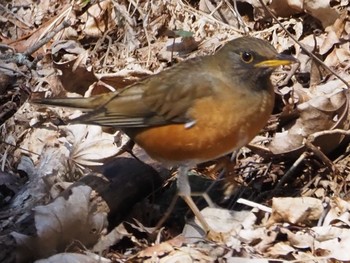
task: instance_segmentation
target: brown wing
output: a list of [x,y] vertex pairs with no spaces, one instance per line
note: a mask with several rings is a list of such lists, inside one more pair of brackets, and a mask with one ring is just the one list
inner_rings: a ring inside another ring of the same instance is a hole
[[216,76],[211,75],[204,69],[201,62],[204,58],[190,60],[180,64],[169,70],[164,71],[156,75],[128,87],[119,93],[112,96],[108,94],[110,98],[101,106],[75,120],[75,122],[86,123],[125,128],[144,127],[169,124],[174,123],[185,123],[193,121],[189,115],[188,110],[194,102],[197,99],[212,95],[215,87],[220,81]]

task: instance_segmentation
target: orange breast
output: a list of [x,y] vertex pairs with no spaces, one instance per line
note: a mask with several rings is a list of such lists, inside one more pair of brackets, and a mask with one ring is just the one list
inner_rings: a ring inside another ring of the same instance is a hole
[[175,165],[187,163],[199,163],[217,158],[243,146],[249,142],[263,127],[266,123],[271,113],[274,100],[273,92],[261,91],[256,94],[249,94],[249,96],[230,96],[220,100],[212,97],[197,100],[193,105],[189,113],[196,122],[194,126],[190,128],[186,128],[184,124],[175,124],[156,127],[144,128],[134,133],[133,139],[153,158],[169,165]]

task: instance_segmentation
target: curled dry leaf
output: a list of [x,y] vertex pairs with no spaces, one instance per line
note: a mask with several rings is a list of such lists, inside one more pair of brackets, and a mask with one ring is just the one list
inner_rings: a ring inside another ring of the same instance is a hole
[[[279,31],[279,30],[278,26],[272,33],[272,37],[271,42],[278,52],[282,52],[289,49],[294,48],[298,48],[298,47],[293,39],[292,39],[288,36],[283,31]],[[290,18],[286,21],[282,22],[283,26],[294,32],[294,36],[296,39],[300,39],[303,33],[303,24],[301,20],[293,18]],[[264,38],[263,34],[257,37]]]
[[[304,47],[306,49],[310,52],[314,52],[313,53],[317,52],[317,48],[318,46],[322,46],[324,41],[325,41],[326,36],[322,35],[309,35],[304,38],[300,40],[300,42]],[[303,73],[309,73],[311,70],[311,66],[313,62],[313,61],[303,50],[299,45],[295,45],[297,59],[300,61],[300,66],[299,71]]]
[[97,78],[92,71],[88,69],[86,64],[88,53],[77,41],[69,40],[64,40],[56,42],[52,45],[52,54],[54,62],[53,66],[61,72],[58,76],[65,90],[69,92],[74,92],[79,94],[84,95],[90,85],[97,81]]
[[[239,247],[241,243],[240,239],[244,240],[247,233],[252,231],[255,233],[257,233],[252,230],[257,218],[253,212],[249,211],[237,211],[233,212],[226,209],[217,208],[209,207],[205,207],[201,212],[207,222],[214,231],[221,234],[222,242],[229,246]],[[183,231],[183,235],[189,239],[193,238],[196,240],[203,237],[203,233],[199,233],[199,231],[191,224],[187,224]],[[197,225],[200,225],[196,217],[195,221]],[[238,239],[237,234],[241,237]]]
[[[174,261],[172,262],[186,262],[190,263],[195,262],[214,262],[217,254],[222,254],[222,250],[220,249],[213,248],[213,250],[211,246],[204,246],[204,249],[192,250],[194,249],[189,246],[184,246],[180,248],[174,254]],[[182,261],[181,258],[185,258],[189,255],[190,257],[190,261]],[[179,258],[177,260],[177,257],[181,257]],[[170,261],[165,261],[168,262]]]
[[272,0],[269,6],[277,15],[277,16],[284,17],[291,16],[291,15],[299,13],[303,11],[303,1],[301,0],[293,0],[295,1],[289,0]]
[[[99,87],[102,85],[107,87],[109,91],[113,91],[124,88],[134,83],[139,80],[147,77],[153,74],[151,71],[143,69],[140,65],[136,64],[129,64],[128,67],[121,70],[115,73],[105,74],[96,74],[96,75],[100,81],[96,83],[91,91],[91,95],[97,95],[106,92],[106,88]],[[90,96],[90,94],[88,93],[85,95]]]
[[349,42],[342,44],[337,47],[335,47],[327,57],[324,62],[326,65],[332,68],[342,66],[342,67],[346,67],[348,64],[350,60],[350,55],[349,46]]
[[106,226],[107,222],[105,214],[101,214],[96,212],[93,204],[90,203],[91,188],[86,186],[79,186],[71,188],[71,195],[66,199],[63,197],[59,197],[49,204],[45,206],[39,206],[34,209],[35,215],[35,223],[38,235],[41,240],[46,242],[41,244],[43,248],[45,247],[50,251],[53,249],[63,249],[74,239],[79,240],[86,246],[90,246],[94,244],[102,231]]
[[304,0],[303,3],[303,8],[307,13],[311,15],[315,18],[319,20],[324,28],[333,24],[339,16],[338,12],[330,6],[330,0]]
[[[60,133],[56,130],[44,128],[36,128],[28,132],[25,139],[21,145],[21,149],[18,150],[18,155],[23,154],[22,151],[25,151],[30,157],[33,161],[34,164],[39,161],[43,161],[43,159],[49,159],[53,156],[57,161],[62,160],[63,156],[68,158],[69,153],[65,147],[57,147],[56,143]],[[56,166],[52,167],[48,167],[48,162],[38,167],[42,169],[43,174],[49,174],[53,170],[59,168]],[[57,156],[58,153],[52,154],[54,153],[50,152],[51,156],[47,152],[49,148],[59,148],[60,155],[62,155],[62,157]],[[57,165],[57,162],[54,163]],[[45,170],[48,172],[43,171]]]
[[334,31],[330,31],[327,35],[327,36],[323,42],[320,48],[319,52],[322,56],[323,55],[330,51],[334,46],[335,45],[339,43],[339,38],[335,32]]

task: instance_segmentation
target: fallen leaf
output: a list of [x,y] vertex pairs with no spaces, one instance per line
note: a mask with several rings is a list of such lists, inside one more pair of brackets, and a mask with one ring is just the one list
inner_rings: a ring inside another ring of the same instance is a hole
[[294,224],[308,224],[312,221],[318,220],[322,214],[324,209],[323,205],[321,200],[315,198],[307,197],[301,197],[297,198],[272,198],[272,213],[269,219],[268,224],[272,224],[276,222],[288,222]]

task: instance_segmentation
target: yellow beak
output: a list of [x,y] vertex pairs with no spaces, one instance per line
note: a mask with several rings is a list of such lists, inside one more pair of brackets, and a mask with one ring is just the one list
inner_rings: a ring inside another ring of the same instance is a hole
[[262,61],[254,65],[256,67],[267,67],[265,68],[272,67],[276,67],[284,65],[288,65],[290,64],[299,62],[297,59],[292,56],[283,54],[278,54],[275,59],[267,60]]

